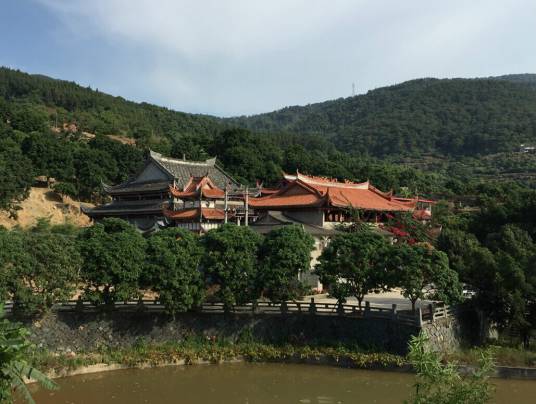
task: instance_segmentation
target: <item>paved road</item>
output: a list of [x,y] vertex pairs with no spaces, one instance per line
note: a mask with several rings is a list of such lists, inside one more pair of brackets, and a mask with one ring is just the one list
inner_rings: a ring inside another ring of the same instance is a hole
[[[391,308],[393,304],[396,304],[398,309],[411,309],[411,302],[405,298],[397,291],[392,291],[390,292],[375,294],[370,294],[365,297],[364,301],[369,301],[373,305]],[[319,295],[314,297],[316,302],[321,303],[337,303],[336,299],[331,298],[324,295]],[[424,301],[418,300],[415,307],[424,307],[431,303],[431,301],[425,300]],[[353,304],[357,304],[357,299],[352,297],[347,299],[347,302]]]

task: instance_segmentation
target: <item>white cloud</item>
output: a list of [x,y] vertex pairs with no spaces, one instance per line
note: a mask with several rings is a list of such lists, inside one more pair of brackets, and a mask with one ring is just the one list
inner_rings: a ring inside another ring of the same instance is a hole
[[273,0],[269,1],[235,0],[226,1],[216,0],[186,1],[162,0],[95,0],[91,1],[79,0],[68,1],[58,0],[43,0],[43,3],[59,12],[72,28],[80,27],[80,22],[95,31],[107,36],[127,39],[137,43],[155,46],[167,51],[192,56],[205,56],[213,54],[238,55],[277,49],[291,45],[299,45],[304,38],[319,36],[331,26],[336,25],[350,13],[355,11],[359,1],[341,0],[331,2],[304,0]]
[[[120,77],[107,79],[117,81],[116,88],[123,87],[125,96],[161,103],[183,110],[227,115],[267,111],[290,104],[305,103],[349,95],[352,82],[356,82],[360,91],[413,78],[425,76],[473,76],[536,70],[535,27],[530,18],[536,11],[536,4],[530,0],[478,0],[474,1],[452,0],[441,2],[425,0],[402,1],[394,0],[208,0],[186,1],[164,0],[37,0],[55,13],[73,38],[91,39],[98,47],[102,40],[110,47],[129,50],[121,68],[131,71],[126,77],[136,76],[137,82]],[[509,49],[510,64],[503,56],[505,46]],[[103,55],[102,63],[116,55]],[[514,67],[521,70],[505,71],[500,69]]]

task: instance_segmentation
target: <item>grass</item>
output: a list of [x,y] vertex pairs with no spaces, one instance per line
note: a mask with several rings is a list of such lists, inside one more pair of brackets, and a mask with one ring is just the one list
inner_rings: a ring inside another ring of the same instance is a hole
[[[488,345],[484,348],[491,350],[496,366],[519,367],[536,367],[536,351],[519,347],[495,345]],[[471,348],[469,349],[463,349],[447,355],[445,360],[454,361],[461,364],[476,365],[483,349],[480,348]]]
[[[366,369],[377,368],[394,369],[406,366],[408,362],[405,356],[368,350],[353,346],[295,345],[297,344],[274,345],[255,342],[246,336],[241,341],[234,343],[229,341],[206,338],[193,337],[180,341],[161,343],[149,342],[140,338],[131,347],[102,347],[92,352],[63,353],[59,354],[50,352],[44,349],[36,349],[33,353],[32,364],[42,370],[60,372],[66,370],[71,370],[95,364],[117,364],[133,367],[144,365],[155,366],[183,362],[189,364],[199,360],[215,363],[239,358],[248,362],[279,362],[318,361],[329,364],[341,363],[346,366]],[[485,349],[491,349],[496,366],[529,367],[536,367],[536,351],[509,346],[489,345]],[[450,353],[444,356],[442,360],[467,365],[477,365],[483,348],[469,348]]]
[[141,339],[131,347],[125,348],[116,348],[104,347],[94,352],[81,352],[74,354],[54,354],[45,350],[35,350],[32,360],[32,364],[45,371],[55,371],[70,370],[99,363],[118,364],[129,366],[151,365],[153,366],[183,361],[188,364],[198,360],[202,360],[214,363],[240,358],[249,362],[278,362],[302,360],[323,360],[329,363],[336,363],[342,361],[346,364],[360,368],[395,368],[403,366],[406,362],[404,357],[387,353],[365,352],[356,348],[342,347],[303,346],[287,345],[272,345],[253,342],[243,342],[235,343],[195,338],[179,342],[155,343],[149,343]]

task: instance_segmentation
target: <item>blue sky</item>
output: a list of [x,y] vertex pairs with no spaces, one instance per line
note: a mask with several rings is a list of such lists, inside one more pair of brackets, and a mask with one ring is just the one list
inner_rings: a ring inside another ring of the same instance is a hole
[[145,101],[183,111],[226,116],[266,112],[290,105],[307,104],[351,95],[353,82],[358,93],[419,77],[479,77],[515,73],[536,72],[536,0],[453,0],[443,1],[421,0],[191,0],[2,0],[0,4],[0,64],[32,73],[39,73],[72,81],[136,101]]

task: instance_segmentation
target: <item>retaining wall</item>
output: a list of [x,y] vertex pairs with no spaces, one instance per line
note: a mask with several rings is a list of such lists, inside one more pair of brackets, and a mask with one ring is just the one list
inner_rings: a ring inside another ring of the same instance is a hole
[[421,330],[417,327],[385,318],[355,318],[331,316],[317,316],[308,314],[276,315],[267,315],[243,314],[235,315],[187,313],[178,315],[174,320],[162,313],[122,313],[118,312],[102,313],[53,312],[40,320],[27,323],[33,342],[54,351],[90,351],[102,346],[120,347],[133,345],[139,338],[149,342],[180,341],[191,336],[222,338],[233,341],[252,339],[259,342],[279,344],[287,343],[302,344],[321,344],[330,345],[347,344],[402,354],[406,354],[408,341]]
[[457,318],[453,316],[437,320],[431,323],[423,324],[422,329],[429,338],[428,343],[429,348],[435,351],[440,351],[444,352],[453,351],[459,348],[463,341],[461,326]]

